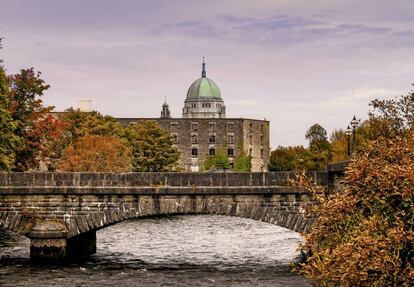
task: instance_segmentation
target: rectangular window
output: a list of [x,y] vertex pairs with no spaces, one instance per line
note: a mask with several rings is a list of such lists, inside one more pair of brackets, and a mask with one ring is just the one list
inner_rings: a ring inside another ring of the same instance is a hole
[[227,138],[228,143],[234,143],[234,136],[232,135],[228,135]]
[[214,156],[215,154],[215,149],[214,148],[210,148],[209,150],[209,154],[210,156]]
[[196,148],[192,148],[192,154],[191,152],[192,156],[193,157],[197,157],[198,155],[198,149]]
[[262,134],[260,137],[260,142],[262,146],[264,142],[264,137]]
[[216,123],[214,122],[210,122],[209,125],[209,130],[210,132],[214,132],[215,131]]
[[191,123],[191,129],[190,127],[191,131],[193,131],[194,132],[198,130],[198,123]]
[[264,132],[264,126],[262,123],[260,126],[260,130],[263,135]]
[[233,157],[234,155],[234,149],[232,148],[228,148],[228,155],[229,157]]
[[252,145],[253,143],[253,137],[251,133],[249,136],[249,144]]
[[210,135],[209,138],[209,143],[216,143],[216,136],[214,135]]
[[253,131],[253,126],[251,122],[249,125],[249,130],[251,134]]
[[249,156],[252,156],[253,150],[251,147],[249,150]]
[[172,132],[176,132],[177,130],[177,124],[175,123],[171,123],[170,127],[170,131]]
[[265,150],[261,149],[261,156],[262,160],[264,156],[264,151]]
[[178,143],[178,135],[177,134],[173,134],[171,137],[171,139],[173,143],[174,144]]
[[227,131],[232,132],[234,127],[233,123],[229,123],[228,125],[227,123]]
[[197,135],[192,135],[191,138],[191,143],[193,144],[197,144],[198,143],[198,139]]

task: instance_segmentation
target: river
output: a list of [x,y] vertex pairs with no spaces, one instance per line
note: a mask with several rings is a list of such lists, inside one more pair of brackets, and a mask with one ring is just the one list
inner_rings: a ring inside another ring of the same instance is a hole
[[150,218],[122,222],[97,232],[97,253],[78,262],[61,267],[30,267],[29,256],[29,240],[23,237],[0,231],[0,286],[6,286],[122,286],[277,286],[311,286],[304,278],[290,272],[289,263],[298,259],[297,245],[302,241],[298,233],[270,224],[242,218],[219,216],[178,216],[174,217]]

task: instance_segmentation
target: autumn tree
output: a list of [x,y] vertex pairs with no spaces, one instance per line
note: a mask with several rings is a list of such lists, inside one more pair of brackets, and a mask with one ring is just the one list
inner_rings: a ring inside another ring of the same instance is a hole
[[393,138],[397,136],[403,136],[414,127],[414,91],[412,91],[405,95],[398,96],[392,99],[386,100],[377,100],[371,101],[370,105],[371,109],[369,113],[369,119],[365,124],[369,134],[368,134],[371,139],[376,139],[381,137],[388,138]]
[[63,171],[76,172],[129,172],[131,169],[131,160],[129,148],[118,138],[106,136],[85,136],[78,139],[75,143],[71,144],[66,148],[60,161],[59,170]]
[[337,129],[339,130],[335,130],[331,133],[330,140],[331,145],[332,149],[332,156],[331,161],[334,162],[338,162],[348,160],[348,144],[351,145],[351,140],[350,136],[346,135],[345,131],[341,129]]
[[126,131],[125,135],[128,140],[132,153],[132,161],[133,171],[143,172],[174,171],[178,169],[178,160],[180,155],[178,150],[174,147],[169,134],[164,130],[154,121],[139,121],[137,124],[131,127]]
[[50,87],[40,77],[40,72],[35,73],[33,68],[21,70],[18,74],[8,76],[8,83],[9,89],[7,97],[9,109],[13,120],[17,126],[14,133],[19,139],[19,144],[15,150],[15,157],[14,170],[19,171],[33,170],[40,168],[40,163],[47,161],[51,152],[50,148],[53,142],[61,136],[63,123],[51,114],[53,107],[49,106],[44,106],[41,98],[45,91]]
[[62,135],[54,144],[52,149],[54,156],[49,165],[51,170],[56,169],[60,158],[63,154],[63,152],[69,145],[74,143],[79,139],[86,136],[106,136],[120,138],[122,138],[126,144],[127,142],[124,138],[124,130],[118,121],[114,118],[110,116],[105,116],[96,111],[85,112],[77,109],[70,108],[61,113],[56,113],[56,115],[64,124]]
[[67,123],[67,127],[65,129],[66,136],[68,137],[70,142],[74,142],[79,138],[92,135],[117,137],[120,138],[124,136],[124,131],[122,127],[118,121],[111,116],[105,116],[96,111],[85,112],[77,109],[70,108],[61,113],[57,114],[61,120]]
[[[0,132],[0,171],[10,171],[14,165],[15,155],[14,151],[18,142],[18,137],[14,133],[16,128],[16,124],[13,120],[12,116],[9,110],[8,98],[7,97],[9,89],[8,88],[7,77],[4,69],[1,63],[2,61],[0,60]],[[0,50],[1,48],[1,37],[0,39]]]
[[305,235],[306,242],[304,248],[309,251],[310,256],[305,264],[301,266],[300,272],[309,278],[315,280],[319,286],[414,286],[414,156],[414,131],[408,127],[404,137],[397,136],[392,139],[381,138],[372,142],[368,148],[354,159],[346,171],[343,192],[327,195],[322,188],[315,187],[307,178],[300,178],[300,185],[313,193],[314,198],[318,203],[313,208],[313,214],[317,215],[317,219],[309,233]]

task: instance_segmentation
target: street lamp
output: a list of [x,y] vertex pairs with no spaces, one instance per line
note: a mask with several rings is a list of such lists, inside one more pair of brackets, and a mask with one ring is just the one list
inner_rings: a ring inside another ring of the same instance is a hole
[[351,122],[350,123],[350,124],[352,128],[352,151],[354,154],[355,150],[355,139],[356,127],[357,127],[359,122],[358,121],[355,116],[355,114]]
[[349,125],[348,124],[347,130],[346,128],[345,133],[347,137],[347,153],[349,159],[350,156],[350,137],[352,133],[352,131]]

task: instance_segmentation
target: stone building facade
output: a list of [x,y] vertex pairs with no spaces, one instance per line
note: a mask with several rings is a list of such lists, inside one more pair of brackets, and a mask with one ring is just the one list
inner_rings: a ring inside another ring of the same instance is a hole
[[235,157],[240,154],[241,150],[252,157],[252,172],[267,171],[269,160],[270,149],[269,138],[269,121],[238,118],[216,119],[195,118],[197,119],[175,118],[122,118],[117,120],[119,120],[123,126],[133,125],[140,121],[147,120],[151,120],[156,122],[166,131],[170,134],[174,144],[181,153],[180,164],[186,171],[200,171],[203,163],[207,156],[214,155],[219,149],[228,154],[231,164]]
[[190,86],[184,104],[182,118],[171,118],[168,103],[162,104],[161,118],[119,118],[120,123],[124,126],[133,125],[140,121],[147,120],[152,120],[156,122],[166,131],[170,134],[173,142],[181,154],[179,162],[181,167],[186,171],[201,171],[205,159],[210,155],[215,155],[219,149],[228,155],[231,164],[238,155],[243,151],[252,157],[252,172],[268,171],[270,151],[269,132],[269,121],[240,118],[226,118],[226,109],[217,84],[206,76],[205,64],[203,60],[201,77]]

